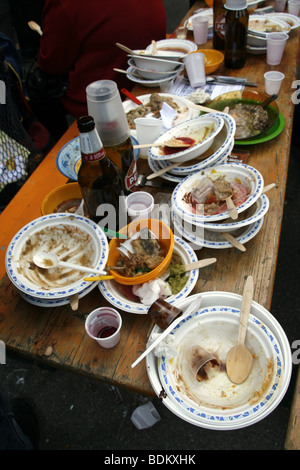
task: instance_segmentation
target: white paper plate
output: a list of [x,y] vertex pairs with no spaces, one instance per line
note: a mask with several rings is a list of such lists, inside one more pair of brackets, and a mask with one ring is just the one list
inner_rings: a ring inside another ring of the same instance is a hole
[[262,192],[264,183],[262,175],[254,168],[242,163],[227,163],[216,166],[196,172],[186,177],[182,182],[177,185],[172,194],[172,205],[175,211],[181,218],[189,221],[192,223],[214,222],[229,218],[229,212],[225,211],[219,214],[211,215],[205,215],[192,213],[191,205],[184,202],[183,199],[184,195],[197,187],[206,176],[210,176],[225,175],[228,181],[233,180],[236,178],[245,183],[250,187],[250,194],[244,203],[237,207],[237,212],[240,213],[252,205],[260,196]]
[[75,227],[84,232],[91,238],[94,250],[94,262],[92,259],[95,268],[101,271],[105,268],[108,255],[108,243],[106,235],[100,227],[88,218],[82,217],[76,214],[60,213],[56,213],[37,218],[22,228],[12,239],[7,249],[5,261],[7,274],[13,284],[21,291],[33,297],[41,299],[56,299],[69,298],[71,295],[78,294],[86,288],[91,283],[83,280],[86,274],[78,281],[65,287],[57,287],[49,290],[43,289],[29,281],[18,272],[19,263],[18,262],[20,253],[25,243],[33,234],[49,227],[64,225]]
[[[189,165],[189,162],[181,164],[181,165],[170,170],[170,173],[176,175],[180,176],[184,175],[188,175],[192,172],[200,170],[211,166],[217,162],[230,148],[230,153],[234,145],[234,137],[236,130],[236,124],[234,119],[230,115],[223,113],[217,113],[217,112],[213,114],[220,116],[224,121],[224,126],[220,133],[216,136],[210,150],[214,149],[214,153],[207,158],[196,163],[197,164]],[[159,160],[159,165],[164,169],[172,164],[167,160]]]
[[[79,137],[76,137],[70,141],[63,146],[60,150],[57,155],[56,161],[56,165],[58,169],[63,175],[72,180],[77,181],[78,173],[81,161],[81,153],[80,148]],[[139,157],[140,149],[135,149],[134,154],[136,161]],[[134,146],[138,143],[135,137],[131,136],[132,142]]]
[[[193,225],[186,221],[183,221],[173,210],[172,214],[175,231],[179,235],[183,237],[191,243],[195,249],[205,247],[205,248],[220,249],[234,248],[222,235],[217,232],[207,230],[202,227]],[[241,228],[237,236],[234,231],[232,234],[240,243],[244,245],[257,235],[263,226],[264,217],[242,229]]]
[[[193,118],[199,115],[199,111],[196,110],[190,107],[187,100],[185,98],[171,94],[165,93],[159,93],[160,96],[172,99],[178,108],[178,113],[175,119],[173,124],[176,125],[180,123]],[[139,105],[130,100],[124,100],[123,105],[126,115],[130,111],[137,108]],[[147,94],[138,96],[137,97],[142,103],[144,105],[148,104],[152,94]],[[136,129],[130,129],[131,134],[136,138]],[[153,113],[149,113],[149,117],[155,117],[161,119],[160,116],[153,115]],[[162,129],[164,133],[167,129]]]
[[[149,379],[156,395],[162,397],[164,390],[167,394],[162,400],[165,406],[178,417],[194,425],[213,430],[232,430],[247,427],[265,418],[277,407],[284,396],[289,385],[292,368],[291,354],[288,340],[281,326],[273,316],[264,307],[253,301],[251,307],[248,340],[252,347],[258,347],[258,359],[253,360],[262,364],[262,371],[266,370],[265,363],[261,358],[262,354],[267,354],[274,359],[272,379],[270,385],[261,395],[260,399],[255,405],[247,404],[236,408],[223,410],[219,409],[190,404],[185,397],[179,396],[177,390],[173,390],[173,379],[169,376],[168,365],[164,358],[158,367],[158,359],[152,351],[146,358],[146,367]],[[208,325],[210,331],[214,320],[218,323],[223,322],[228,330],[232,325],[237,330],[242,297],[234,293],[222,292],[206,292],[201,295],[202,299],[201,308],[198,314],[194,315],[175,329],[174,338],[184,336],[187,331],[197,325],[199,319],[203,318],[204,325]],[[180,308],[185,308],[199,295],[197,294],[182,301],[175,305]],[[161,331],[155,324],[152,332],[157,333]],[[166,365],[166,371],[162,369]],[[246,380],[250,381],[251,377]]]
[[[116,282],[112,280],[102,281],[99,284],[100,291],[105,299],[114,306],[119,309],[130,313],[139,314],[147,314],[149,307],[137,302],[130,300],[121,292],[120,287]],[[175,253],[180,255],[184,264],[187,264],[198,260],[197,256],[194,251],[189,245],[189,244],[180,238],[175,236],[174,251]],[[178,294],[170,296],[167,301],[172,304],[183,298],[187,297],[194,287],[198,279],[199,269],[188,272],[188,280],[185,286]]]

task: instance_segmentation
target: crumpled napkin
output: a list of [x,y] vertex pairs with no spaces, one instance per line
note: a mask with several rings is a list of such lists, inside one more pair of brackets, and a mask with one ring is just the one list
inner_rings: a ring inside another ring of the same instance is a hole
[[[154,349],[154,353],[156,357],[160,357],[164,356],[166,359],[170,359],[178,355],[178,353],[174,347],[173,348],[174,339],[172,335],[168,335],[165,339],[160,342]],[[148,347],[162,334],[160,333],[152,333],[148,341],[147,346]]]

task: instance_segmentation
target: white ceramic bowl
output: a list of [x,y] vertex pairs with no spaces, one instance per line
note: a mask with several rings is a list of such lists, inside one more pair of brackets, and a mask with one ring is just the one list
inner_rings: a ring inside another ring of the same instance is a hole
[[[160,40],[156,42],[157,46],[157,50],[159,55],[163,55],[172,59],[179,59],[183,57],[189,53],[197,50],[197,45],[192,41],[191,41],[185,39],[172,38]],[[148,52],[152,53],[152,44],[149,44],[146,49]]]
[[292,31],[300,26],[300,18],[292,14],[287,13],[283,12],[277,12],[275,13],[270,13],[265,16],[273,18],[283,21],[289,25]]
[[[215,138],[221,131],[224,125],[224,121],[223,118],[215,113],[208,113],[208,114],[191,119],[172,128],[160,136],[154,143],[163,143],[171,139],[181,137],[191,137],[197,141],[197,138],[202,140],[194,145],[185,149],[169,155],[165,155],[162,147],[151,146],[149,150],[149,156],[155,160],[178,162],[183,162],[191,160],[201,155],[211,147]],[[204,136],[207,128],[211,128],[211,131],[207,137]]]
[[267,40],[266,36],[257,36],[253,34],[250,33],[252,32],[248,32],[247,37],[247,45],[252,47],[259,48],[265,48],[266,51]]
[[[149,307],[139,302],[133,297],[130,298],[126,293],[129,289],[131,293],[132,286],[123,286],[112,280],[102,281],[99,284],[99,288],[101,293],[106,300],[118,309],[131,313],[138,314],[147,314]],[[194,251],[187,242],[178,237],[175,237],[174,249],[174,253],[180,255],[180,256],[184,265],[198,260],[197,256]],[[194,287],[198,279],[199,269],[190,271],[187,274],[187,283],[180,292],[167,298],[168,303],[173,304],[183,298],[187,297]]]
[[[236,129],[236,123],[233,117],[228,114],[224,113],[217,113],[217,112],[213,114],[219,116],[224,120],[224,126],[214,139],[212,144],[209,149],[210,155],[206,158],[202,160],[198,161],[193,164],[191,162],[187,162],[187,164],[183,164],[170,170],[170,173],[175,175],[182,176],[190,174],[191,172],[200,170],[216,164],[220,159],[227,151],[230,147],[232,149],[234,142],[234,137]],[[163,169],[171,165],[170,161],[159,160],[159,164]]]
[[136,66],[140,68],[159,72],[173,72],[177,69],[180,64],[178,61],[164,59],[139,55],[129,55],[129,57],[133,59]]
[[254,55],[259,55],[266,54],[267,49],[266,48],[265,46],[260,47],[254,46],[252,46],[248,44],[247,47],[247,52]]
[[174,70],[170,72],[171,71],[164,72],[166,71],[159,71],[151,70],[151,63],[149,69],[138,67],[135,62],[133,58],[128,61],[128,63],[133,73],[137,73],[142,78],[144,78],[150,80],[157,80],[162,79],[168,77],[174,73],[179,72],[184,69],[182,65],[178,65]]
[[[190,107],[188,100],[182,97],[171,94],[165,93],[158,93],[162,97],[171,99],[176,107],[177,115],[172,125],[176,125],[180,123],[193,118],[199,115],[199,112],[193,108]],[[123,106],[126,114],[130,111],[135,109],[141,105],[139,105],[130,100],[123,101]],[[147,106],[150,100],[152,94],[144,94],[137,97],[143,105]],[[150,117],[160,118],[160,114],[159,116],[153,114],[149,108],[149,114],[146,114]],[[136,131],[135,127],[130,126],[131,134],[136,137]]]
[[[192,408],[189,412],[182,406],[180,401],[176,402],[175,395],[168,395],[161,400],[165,406],[178,417],[196,426],[213,430],[229,430],[240,429],[253,424],[267,417],[279,404],[283,398],[289,386],[292,370],[292,360],[289,342],[282,327],[270,312],[256,302],[252,300],[251,311],[251,329],[254,333],[253,341],[260,337],[258,342],[264,345],[259,353],[268,352],[276,359],[272,381],[273,386],[268,387],[262,394],[258,403],[253,406],[249,403],[242,409],[207,410],[204,406],[200,412]],[[209,313],[216,315],[220,308],[228,307],[226,320],[231,317],[236,326],[237,317],[241,307],[242,296],[234,293],[215,291],[201,293],[202,302],[200,313],[206,310],[205,315]],[[161,380],[161,373],[158,369],[163,366],[153,351],[146,357],[146,368],[150,382],[157,396],[160,396],[164,379]],[[186,308],[197,298],[199,294],[195,294],[175,304],[179,308]],[[156,324],[152,330],[155,335],[161,331]],[[257,327],[262,330],[259,334]]]
[[227,181],[232,182],[237,180],[249,187],[249,194],[246,199],[241,205],[237,207],[237,212],[240,213],[250,207],[260,196],[262,192],[264,183],[262,175],[254,168],[244,164],[238,163],[226,163],[221,165],[216,166],[196,172],[186,177],[182,182],[177,185],[172,194],[172,206],[175,212],[183,219],[195,224],[204,223],[215,222],[229,218],[229,212],[226,210],[218,214],[208,215],[204,215],[193,210],[192,205],[185,202],[184,199],[188,193],[197,187],[201,186],[201,182],[205,181],[206,177],[215,178],[224,174]]
[[[66,227],[67,229],[79,231],[83,234],[80,243],[84,246],[84,239],[88,239],[93,252],[93,258],[90,260],[91,266],[96,268],[101,272],[105,267],[108,255],[108,243],[107,238],[102,229],[96,224],[89,219],[73,214],[59,213],[44,216],[34,220],[22,228],[12,239],[8,247],[5,260],[7,275],[18,290],[34,298],[41,299],[59,299],[68,298],[72,295],[81,293],[85,288],[90,287],[90,283],[83,280],[87,275],[86,273],[81,273],[79,278],[70,276],[70,283],[66,285],[57,283],[55,287],[51,287],[51,282],[47,288],[43,276],[40,283],[36,278],[29,279],[28,276],[20,273],[20,255],[23,249],[32,238],[36,234],[43,232],[46,234],[50,233],[51,229]],[[68,254],[69,245],[67,240],[66,243],[64,254]],[[78,256],[72,260],[74,264],[80,263]],[[42,247],[38,246],[34,251],[36,251]],[[93,283],[94,287],[98,283]]]

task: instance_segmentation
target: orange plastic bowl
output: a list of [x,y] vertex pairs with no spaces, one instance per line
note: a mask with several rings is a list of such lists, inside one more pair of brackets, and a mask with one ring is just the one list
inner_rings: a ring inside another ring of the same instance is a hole
[[208,74],[215,72],[223,62],[224,60],[224,54],[221,52],[217,50],[213,49],[200,49],[196,51],[199,52],[203,53],[205,57],[204,62],[205,60],[205,73]]
[[[122,276],[119,271],[111,270],[111,273],[114,277],[116,282],[126,285],[132,285],[141,284],[157,278],[168,268],[172,258],[174,245],[174,237],[173,233],[169,227],[161,221],[154,219],[142,219],[140,220],[136,220],[121,229],[119,233],[126,235],[129,238],[142,229],[146,227],[157,236],[160,244],[165,253],[164,260],[154,269],[148,273],[133,277]],[[109,244],[109,251],[107,263],[107,266],[116,266],[117,262],[121,255],[118,252],[117,247],[120,243],[120,239],[113,238]]]
[[70,199],[82,199],[82,195],[80,187],[76,181],[75,183],[71,183],[65,184],[56,188],[49,193],[45,198],[42,203],[41,210],[42,215],[47,215],[55,212],[59,204]]

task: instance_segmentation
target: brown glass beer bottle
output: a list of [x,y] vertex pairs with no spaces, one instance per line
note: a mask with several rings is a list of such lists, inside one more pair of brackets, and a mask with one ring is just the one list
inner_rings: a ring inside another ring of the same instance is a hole
[[77,122],[79,133],[81,155],[82,159],[78,174],[78,183],[81,189],[83,198],[89,215],[92,220],[102,226],[113,230],[117,230],[119,217],[118,213],[119,207],[119,196],[121,192],[119,173],[116,166],[107,156],[95,126],[94,119],[90,116],[82,116]]
[[226,10],[225,33],[225,66],[229,68],[241,68],[245,65],[246,59],[246,55],[248,24],[249,14],[247,8],[247,4],[246,0],[226,0],[225,6]]
[[218,50],[223,51],[225,47],[225,19],[226,11],[224,7],[225,0],[213,0],[213,47]]
[[123,195],[127,195],[134,191],[138,190],[138,174],[130,132],[126,116],[118,89],[116,83],[110,80],[102,80],[92,83],[86,88],[88,111],[95,121],[96,127],[109,159],[114,162],[118,169],[121,181]]

